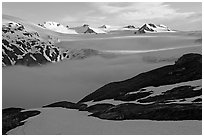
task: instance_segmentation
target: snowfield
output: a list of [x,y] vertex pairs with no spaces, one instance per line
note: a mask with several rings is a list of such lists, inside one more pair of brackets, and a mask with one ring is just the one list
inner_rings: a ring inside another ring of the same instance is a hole
[[62,25],[58,23],[49,21],[47,22],[43,22],[45,23],[41,25],[47,29],[51,29],[49,30],[55,31],[60,33],[71,34],[77,34],[77,32]]
[[38,110],[42,113],[32,118],[27,119],[25,125],[16,128],[8,132],[9,135],[15,134],[16,135],[128,135],[132,134],[143,135],[167,135],[171,134],[180,135],[180,134],[184,135],[201,134],[202,126],[202,121],[182,121],[164,122],[145,120],[137,120],[119,121],[115,121],[101,120],[97,118],[87,116],[88,112],[78,112],[77,110],[73,110],[60,108],[41,108],[37,109],[31,109],[34,110]]

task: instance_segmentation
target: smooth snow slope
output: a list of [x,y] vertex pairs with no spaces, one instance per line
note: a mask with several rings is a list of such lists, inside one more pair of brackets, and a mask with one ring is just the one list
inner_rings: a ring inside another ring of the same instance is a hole
[[60,24],[55,22],[47,21],[48,22],[44,22],[43,26],[47,29],[57,32],[61,33],[70,34],[76,34],[78,33],[74,30],[68,28]]
[[47,29],[44,28],[31,22],[23,20],[19,18],[7,15],[2,15],[2,23],[13,22],[19,23],[23,25],[26,29],[26,30],[31,31],[38,32],[38,33],[42,39],[46,40],[49,39],[50,35],[52,37],[60,38],[61,37],[67,37],[68,39],[69,35],[74,35],[72,34],[65,34],[54,31]]
[[76,110],[65,109],[61,108],[40,108],[36,110],[38,110],[42,113],[34,117],[28,119],[25,125],[15,128],[7,133],[11,135],[13,134],[24,135],[79,135],[112,135],[127,135],[134,134],[139,135],[137,134],[144,135],[180,135],[178,134],[187,135],[196,135],[202,133],[202,121],[178,121],[168,122],[164,121],[160,122],[161,121],[139,120],[117,121],[111,121],[98,119],[93,117],[88,117],[86,112],[80,112]]

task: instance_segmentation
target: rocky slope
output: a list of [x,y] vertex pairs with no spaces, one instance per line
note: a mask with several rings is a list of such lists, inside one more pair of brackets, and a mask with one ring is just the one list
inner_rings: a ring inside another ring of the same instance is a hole
[[[113,82],[105,85],[89,95],[85,97],[77,103],[67,102],[69,101],[63,101],[43,106],[43,108],[54,108],[75,109],[79,111],[85,111],[89,112],[89,116],[109,120],[142,120],[144,119],[149,120],[170,121],[193,120],[202,120],[202,56],[199,54],[189,53],[191,54],[186,54],[181,57],[172,65],[165,66],[146,72],[140,74],[132,78],[123,81]],[[22,120],[24,120],[24,111],[21,109],[15,108],[11,108],[15,111],[6,111],[10,109],[3,109],[3,132],[4,134],[11,129],[16,127],[22,125]],[[38,112],[28,112],[30,116],[25,116],[27,117],[40,114]],[[12,121],[14,116],[17,121]]]
[[18,65],[27,65],[27,66],[44,64],[50,62],[57,62],[64,59],[64,58],[68,58],[68,53],[67,55],[68,50],[64,50],[54,46],[54,42],[57,38],[50,36],[48,36],[47,40],[43,39],[38,33],[38,32],[27,30],[22,24],[14,22],[9,22],[2,25],[2,64],[3,66]]
[[23,65],[27,66],[31,66],[42,65],[48,63],[53,63],[61,61],[65,59],[83,59],[88,57],[97,55],[99,54],[97,50],[87,49],[72,49],[66,50],[55,46],[55,44],[58,40],[59,39],[51,35],[44,35],[43,37],[37,32],[39,31],[31,30],[20,23],[10,21],[5,23],[2,26],[2,66]]

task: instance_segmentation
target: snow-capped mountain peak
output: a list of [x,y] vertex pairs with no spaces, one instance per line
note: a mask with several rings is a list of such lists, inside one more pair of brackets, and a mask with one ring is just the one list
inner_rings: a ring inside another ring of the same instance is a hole
[[166,26],[162,24],[158,25],[151,23],[147,23],[149,24],[145,23],[142,27],[139,28],[138,33],[154,32],[175,32],[173,31],[169,28]]
[[69,29],[69,27],[67,26],[65,26],[59,23],[50,21],[46,21],[48,22],[43,22],[45,23],[41,24],[38,25],[42,27],[56,32],[70,34],[77,34],[76,31]]
[[107,33],[100,28],[96,28],[90,27],[88,24],[84,24],[84,25],[72,28],[69,28],[74,30],[78,33],[85,33],[83,34],[87,33],[92,34],[90,33],[94,34],[103,33]]

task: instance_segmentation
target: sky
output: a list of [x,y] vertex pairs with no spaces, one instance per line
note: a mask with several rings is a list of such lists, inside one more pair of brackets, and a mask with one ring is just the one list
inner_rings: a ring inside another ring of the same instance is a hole
[[84,24],[88,24],[94,27],[97,27],[105,24],[108,25],[117,26],[134,25],[139,27],[146,23],[164,24],[165,25],[172,29],[181,30],[202,30],[202,2],[151,2],[111,2],[107,3],[101,2],[42,2],[2,2],[2,14],[14,16],[29,21],[36,23],[42,23],[45,21],[53,21],[58,22],[64,25],[67,25],[71,27],[80,26]]

